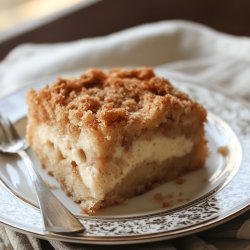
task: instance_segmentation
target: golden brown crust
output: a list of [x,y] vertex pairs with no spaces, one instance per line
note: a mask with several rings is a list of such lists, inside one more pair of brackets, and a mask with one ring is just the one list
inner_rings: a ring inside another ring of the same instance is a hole
[[[38,92],[31,90],[28,95],[28,103],[32,102],[40,108],[33,110],[32,116],[41,122],[52,123],[59,122],[63,125],[71,121],[73,130],[84,124],[84,125],[98,130],[103,129],[107,130],[124,127],[132,124],[142,128],[145,124],[150,125],[156,125],[159,121],[159,117],[166,114],[166,112],[182,110],[187,112],[191,109],[199,109],[203,114],[200,119],[205,119],[205,111],[184,93],[175,89],[168,80],[156,76],[151,68],[140,68],[136,69],[112,69],[106,75],[102,70],[96,69],[90,69],[84,74],[77,78],[58,78],[53,85],[44,87],[41,91]],[[54,114],[57,110],[57,115]]]

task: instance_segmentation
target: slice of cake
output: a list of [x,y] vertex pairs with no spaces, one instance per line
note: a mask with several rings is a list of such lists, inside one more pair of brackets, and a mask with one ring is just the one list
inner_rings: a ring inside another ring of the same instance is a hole
[[185,94],[172,86],[168,80],[156,76],[151,68],[140,68],[136,69],[113,69],[106,73],[98,69],[91,69],[79,77],[66,79],[60,77],[53,85],[44,87],[41,91],[30,90],[27,99],[29,112],[28,117],[27,138],[29,144],[42,162],[43,167],[59,181],[64,191],[80,204],[81,208],[87,213],[92,214],[97,210],[115,203],[119,203],[130,197],[140,194],[155,185],[174,178],[186,172],[196,169],[201,168],[204,164],[207,153],[206,141],[204,137],[204,123],[206,119],[206,112],[204,108]]

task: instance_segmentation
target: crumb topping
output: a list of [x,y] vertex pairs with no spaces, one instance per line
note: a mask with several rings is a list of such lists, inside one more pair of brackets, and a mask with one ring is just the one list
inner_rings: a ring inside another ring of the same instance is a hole
[[205,121],[206,113],[204,108],[191,99],[184,93],[174,88],[168,80],[161,77],[157,77],[151,68],[138,68],[136,69],[112,69],[106,73],[99,69],[91,69],[87,71],[79,77],[75,78],[58,78],[54,84],[45,87],[39,91],[31,90],[28,95],[29,113],[33,117],[39,122],[44,122],[48,124],[57,124],[63,128],[67,126],[68,131],[76,134],[80,132],[83,126],[106,135],[115,131],[123,132],[122,130],[130,131],[130,133],[137,134],[145,128],[156,127],[167,120],[171,121],[176,120],[181,120],[183,116],[193,112],[199,112],[198,119]]
[[219,153],[224,156],[227,156],[229,153],[229,148],[226,146],[220,146],[220,148],[219,146],[217,150],[218,152]]
[[175,179],[176,184],[181,185],[185,183],[186,181],[184,177],[183,176],[179,176],[179,177]]
[[189,199],[183,192],[179,192],[177,196],[177,194],[173,192],[165,194],[159,192],[155,194],[154,193],[153,199],[163,208],[171,208],[179,203],[186,202],[190,201],[189,200]]

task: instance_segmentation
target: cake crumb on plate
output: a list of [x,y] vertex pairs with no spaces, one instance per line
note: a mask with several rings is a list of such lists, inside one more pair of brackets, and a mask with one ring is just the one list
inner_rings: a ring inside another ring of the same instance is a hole
[[229,150],[228,146],[220,146],[220,148],[219,146],[217,150],[218,152],[219,153],[224,156],[227,156],[229,154]]

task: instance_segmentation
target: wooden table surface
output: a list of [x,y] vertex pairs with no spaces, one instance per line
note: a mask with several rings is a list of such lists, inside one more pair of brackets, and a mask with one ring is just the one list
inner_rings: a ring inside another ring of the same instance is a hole
[[220,31],[236,35],[250,36],[250,0],[155,0],[103,0],[101,1],[96,1],[86,6],[82,4],[69,13],[57,16],[48,22],[42,22],[28,30],[22,32],[18,32],[7,39],[0,39],[0,60],[3,59],[8,52],[17,45],[28,42],[39,43],[52,43],[65,41],[69,41],[82,38],[100,36],[107,34],[140,24],[163,20],[181,19],[194,21],[205,24]]

